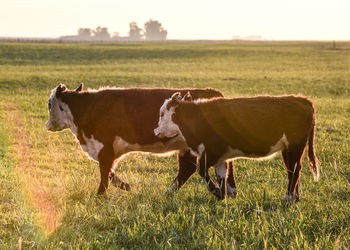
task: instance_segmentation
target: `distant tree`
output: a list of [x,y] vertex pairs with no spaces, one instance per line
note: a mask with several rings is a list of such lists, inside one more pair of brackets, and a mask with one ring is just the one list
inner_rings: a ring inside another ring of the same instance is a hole
[[144,27],[145,31],[145,39],[148,40],[166,40],[167,35],[167,31],[163,29],[162,25],[160,22],[153,20],[150,19],[149,21],[145,23]]
[[79,28],[78,31],[78,36],[81,38],[85,38],[83,39],[90,38],[91,38],[92,34],[92,30],[89,28]]
[[91,31],[94,33],[94,37],[102,40],[107,39],[111,38],[110,37],[110,35],[107,28],[105,27],[99,27],[101,26],[97,27],[95,30]]
[[120,33],[118,32],[113,32],[112,38],[113,36],[113,38],[117,38],[120,37]]
[[142,29],[138,27],[139,26],[135,23],[137,22],[131,22],[129,25],[130,28],[129,33],[129,38],[132,40],[141,40],[143,36],[142,33]]

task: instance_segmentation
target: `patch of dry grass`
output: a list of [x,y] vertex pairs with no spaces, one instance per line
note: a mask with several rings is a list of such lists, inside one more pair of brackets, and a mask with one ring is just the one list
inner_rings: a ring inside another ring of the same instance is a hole
[[23,116],[16,106],[10,103],[7,103],[2,106],[6,119],[10,128],[9,135],[12,140],[12,147],[17,158],[18,166],[16,166],[16,171],[19,183],[23,186],[23,193],[24,193],[29,206],[33,207],[39,219],[39,225],[47,235],[53,233],[60,224],[61,216],[55,205],[42,180],[42,176],[37,170],[37,164],[36,160],[33,156],[31,148],[32,148],[31,141],[28,136],[26,131],[26,127],[22,118]]

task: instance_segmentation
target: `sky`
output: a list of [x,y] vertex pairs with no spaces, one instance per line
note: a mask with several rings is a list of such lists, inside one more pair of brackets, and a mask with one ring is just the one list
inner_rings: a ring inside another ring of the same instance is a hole
[[158,20],[168,32],[168,39],[211,39],[215,40],[230,39],[235,36],[245,37],[250,36],[260,36],[264,39],[271,40],[350,40],[350,0],[0,0],[0,37],[41,37],[54,38],[66,35],[76,35],[79,28],[94,28],[98,26],[107,27],[109,33],[118,32],[122,36],[127,36],[130,22],[135,21],[141,29],[149,19]]

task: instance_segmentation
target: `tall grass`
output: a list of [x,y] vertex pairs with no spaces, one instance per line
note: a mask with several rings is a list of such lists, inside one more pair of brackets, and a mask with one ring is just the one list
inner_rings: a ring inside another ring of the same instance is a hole
[[[79,45],[73,44],[0,44],[0,246],[7,248],[21,247],[26,248],[206,248],[350,248],[350,207],[350,52],[348,43],[338,44],[339,50],[330,50],[331,44],[323,43],[263,43],[259,44],[209,43],[152,43],[148,44]],[[198,175],[193,176],[178,193],[165,195],[165,190],[171,183],[177,172],[176,156],[161,158],[152,155],[132,154],[123,159],[117,169],[118,175],[132,185],[132,192],[126,192],[110,186],[105,197],[96,197],[99,180],[98,165],[86,158],[71,132],[50,133],[44,130],[47,117],[47,100],[51,91],[60,81],[73,89],[82,81],[88,88],[98,88],[102,86],[141,87],[212,87],[220,89],[227,97],[260,95],[301,94],[307,95],[314,101],[317,113],[316,152],[321,163],[320,181],[315,183],[305,161],[301,181],[301,202],[288,206],[283,200],[287,185],[287,176],[279,156],[269,161],[236,160],[235,165],[239,194],[237,198],[218,201],[206,189]],[[40,224],[40,217],[25,188],[28,177],[21,172],[21,158],[15,153],[19,143],[24,143],[32,159],[31,166],[60,215],[60,225],[52,234],[46,234]],[[9,104],[18,109],[22,127],[13,126],[8,117],[10,110],[5,110]],[[12,133],[26,133],[26,141],[17,142]]]

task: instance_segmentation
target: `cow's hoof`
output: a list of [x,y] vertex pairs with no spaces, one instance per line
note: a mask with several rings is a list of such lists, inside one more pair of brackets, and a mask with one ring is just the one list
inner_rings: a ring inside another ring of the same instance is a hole
[[97,193],[97,196],[101,197],[106,196],[107,196],[106,191],[100,191],[100,189]]
[[113,176],[112,179],[112,185],[123,190],[130,191],[131,189],[129,184],[125,182],[124,182],[117,177],[115,176]]
[[237,198],[235,197],[239,194],[236,192],[232,193],[227,193],[228,198],[233,198],[231,199],[235,198]]
[[234,187],[233,189],[228,183],[227,188],[227,196],[230,198],[236,198],[236,197],[238,193],[237,189]]
[[223,200],[224,199],[224,195],[222,195],[222,193],[220,189],[217,188],[211,191],[218,199],[219,200]]
[[128,183],[122,182],[120,185],[120,189],[128,191],[131,191],[130,185]]
[[299,201],[300,200],[298,195],[285,195],[284,200],[284,202],[290,204],[294,203],[298,203]]
[[165,191],[165,195],[174,195],[178,190],[179,189],[172,187],[170,187]]

